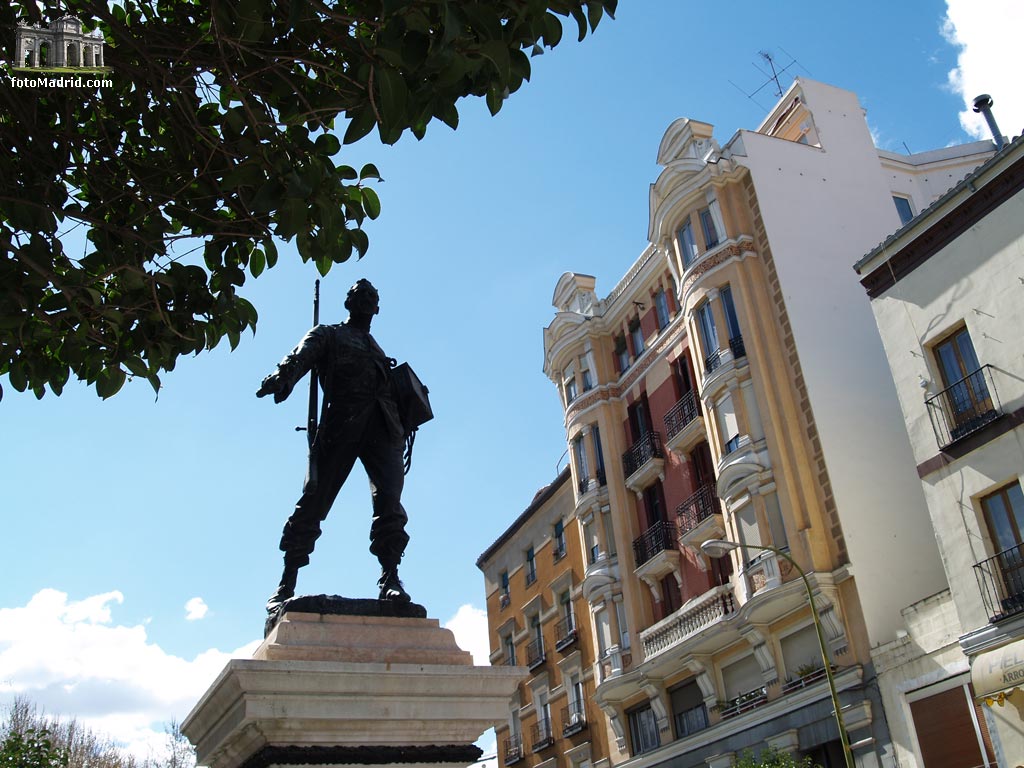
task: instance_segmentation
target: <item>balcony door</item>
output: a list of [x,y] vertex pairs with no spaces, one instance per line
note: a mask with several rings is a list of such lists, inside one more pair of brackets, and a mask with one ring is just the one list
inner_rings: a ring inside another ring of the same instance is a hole
[[1017,611],[1024,606],[1024,538],[1024,494],[1019,483],[1013,483],[982,499],[981,504],[995,551],[1004,590],[1002,611]]
[[636,402],[629,406],[628,410],[629,424],[631,432],[631,443],[634,444],[638,442],[652,430],[650,412],[646,393],[644,392]]
[[960,425],[992,410],[992,403],[968,330],[963,328],[935,347],[935,355],[938,362],[944,387],[948,395],[946,400],[955,424]]

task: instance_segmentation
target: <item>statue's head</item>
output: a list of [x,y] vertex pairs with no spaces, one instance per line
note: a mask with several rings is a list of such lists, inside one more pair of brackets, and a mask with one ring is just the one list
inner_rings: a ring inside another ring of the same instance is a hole
[[379,293],[367,279],[360,279],[352,286],[348,292],[344,305],[351,314],[374,315],[379,313]]

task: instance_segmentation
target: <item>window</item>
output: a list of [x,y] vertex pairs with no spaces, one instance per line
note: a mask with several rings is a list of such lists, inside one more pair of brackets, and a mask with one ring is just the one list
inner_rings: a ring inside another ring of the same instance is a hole
[[699,687],[695,681],[691,681],[669,691],[675,735],[677,739],[686,737],[706,728],[708,724],[707,711]]
[[529,585],[535,582],[537,578],[535,555],[534,549],[532,546],[527,550],[526,557],[526,584]]
[[701,224],[706,249],[710,249],[716,246],[719,242],[719,238],[713,217],[710,208],[704,208],[699,213],[699,217]]
[[683,262],[684,269],[690,267],[696,259],[698,254],[696,242],[690,222],[688,218],[679,229],[677,234],[678,244]]
[[600,432],[598,427],[595,423],[591,429],[593,449],[596,462],[596,474],[599,487],[606,485],[606,475],[600,436]]
[[664,505],[664,498],[662,486],[660,481],[657,481],[646,488],[643,493],[645,510],[647,519],[647,528],[665,520]]
[[941,403],[952,423],[950,434],[952,441],[969,434],[996,416],[992,400],[968,330],[964,327],[936,346],[934,352],[945,389],[940,395]]
[[728,336],[730,340],[741,337],[740,329],[731,292],[731,287],[727,285],[721,289],[720,294],[726,321]]
[[629,354],[625,336],[620,334],[615,337],[614,347],[615,355],[619,373],[622,374],[629,368]]
[[628,712],[629,725],[632,744],[632,753],[636,755],[650,751],[660,746],[660,740],[655,716],[651,706],[647,704],[642,707]]
[[682,604],[679,586],[674,575],[669,574],[661,580],[662,603],[664,610],[664,615],[667,616],[678,610]]
[[510,584],[508,571],[503,571],[501,574],[501,588],[499,601],[502,608],[506,607],[510,601]]
[[574,370],[571,366],[565,371],[563,378],[563,385],[566,405],[569,405],[577,396],[577,388]]
[[892,197],[902,225],[906,225],[914,216],[910,200],[905,197],[894,195]]
[[583,435],[579,434],[573,440],[572,446],[576,465],[578,484],[580,494],[586,493],[589,487],[589,478],[590,476]]
[[592,520],[586,520],[583,525],[583,533],[589,555],[589,563],[592,564],[596,562],[598,558],[599,548],[599,544],[597,539],[595,529]]
[[1021,534],[1024,529],[1024,494],[1019,483],[1015,482],[981,499],[981,504],[992,540],[996,551],[1000,552],[1020,545],[1024,539]]
[[615,602],[616,610],[616,616],[619,632],[619,642],[620,648],[624,651],[630,649],[631,645],[628,623],[626,618],[625,607],[622,601]]
[[670,316],[667,297],[663,288],[659,288],[654,297],[654,301],[659,331],[665,329],[669,324],[670,320]]
[[1022,547],[1024,527],[1024,497],[1019,482],[1015,482],[981,499],[981,506],[996,555],[994,559],[997,563],[1001,583],[999,591],[1002,610],[1006,612],[1015,612],[1024,602],[1024,559],[1022,555]]
[[591,362],[591,353],[588,352],[580,358],[580,369],[582,384],[582,391],[586,392],[593,388],[594,384]]
[[512,635],[508,633],[508,635],[503,636],[502,640],[504,651],[505,664],[512,666],[516,665],[515,645]]
[[708,373],[718,367],[716,352],[719,348],[718,338],[710,302],[704,302],[697,311],[699,330],[705,356],[705,366]]
[[641,326],[640,320],[638,317],[629,323],[629,330],[633,348],[634,357],[639,357],[643,352],[645,348],[644,343],[644,335]]
[[557,561],[566,555],[566,542],[564,530],[564,523],[560,519],[554,526],[554,557]]

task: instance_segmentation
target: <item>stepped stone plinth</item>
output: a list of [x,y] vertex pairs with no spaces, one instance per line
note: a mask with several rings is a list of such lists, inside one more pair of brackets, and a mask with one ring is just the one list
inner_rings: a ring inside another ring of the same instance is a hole
[[[197,748],[198,764],[212,768],[273,768],[306,765],[346,767],[400,765],[404,768],[463,768],[481,755],[474,743],[486,730],[507,718],[510,697],[527,672],[523,667],[474,667],[470,654],[457,646],[453,634],[433,619],[381,614],[370,602],[319,597],[315,599],[331,601],[330,612],[308,612],[310,603],[287,606],[268,622],[268,635],[251,660],[232,659],[182,724],[182,731]],[[351,608],[376,615],[351,615]]]

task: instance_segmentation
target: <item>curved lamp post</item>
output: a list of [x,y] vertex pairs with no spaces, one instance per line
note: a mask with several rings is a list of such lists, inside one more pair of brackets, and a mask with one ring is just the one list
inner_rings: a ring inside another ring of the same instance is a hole
[[701,550],[710,557],[720,558],[736,549],[752,549],[772,552],[788,561],[799,573],[805,587],[813,618],[835,715],[847,768],[855,768],[854,762],[844,722],[832,672],[832,667],[825,642],[819,614],[815,601],[811,585],[806,574],[799,564],[786,552],[769,546],[744,544],[722,539],[713,539],[701,543]]

